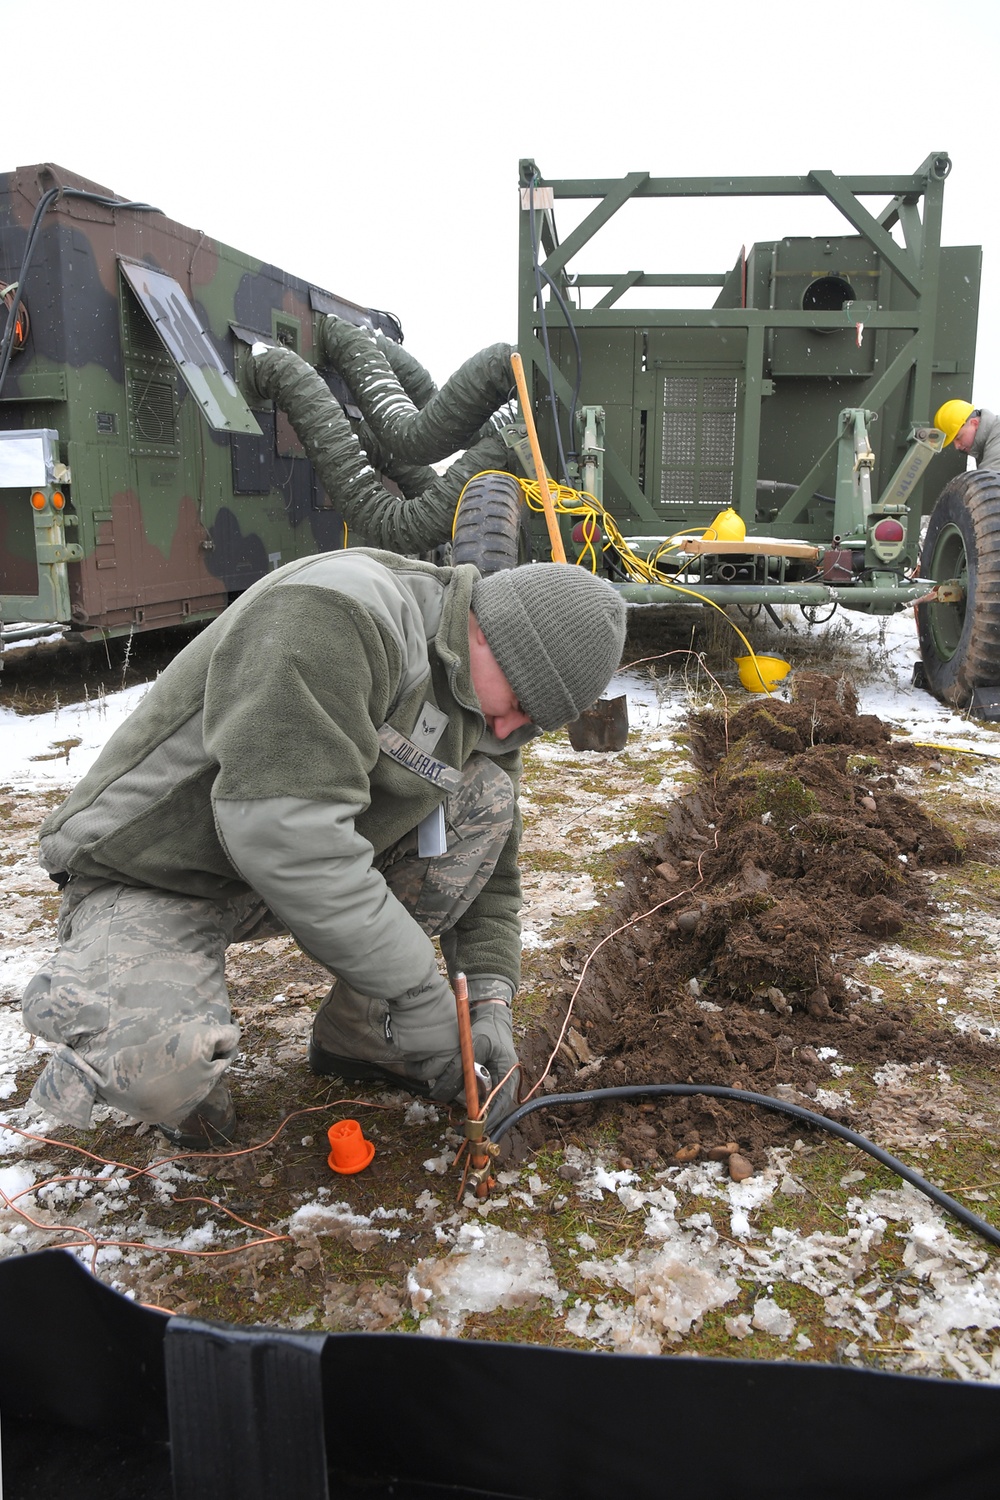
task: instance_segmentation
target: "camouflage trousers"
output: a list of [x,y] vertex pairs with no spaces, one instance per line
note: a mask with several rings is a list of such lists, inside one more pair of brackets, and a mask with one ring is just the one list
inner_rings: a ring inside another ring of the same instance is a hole
[[[255,893],[217,900],[72,877],[65,889],[58,922],[56,954],[29,982],[22,999],[24,1025],[53,1045],[52,1056],[32,1091],[32,1099],[54,1117],[82,1128],[89,1126],[95,1103],[106,1103],[143,1122],[178,1124],[207,1096],[236,1055],[241,1031],[233,1020],[224,974],[226,946],[287,931]],[[429,936],[441,936],[446,955],[453,947],[449,932],[489,880],[513,824],[513,791],[508,777],[482,755],[468,761],[461,783],[444,804],[447,848],[443,854],[421,858],[415,829],[375,860],[391,890]]]

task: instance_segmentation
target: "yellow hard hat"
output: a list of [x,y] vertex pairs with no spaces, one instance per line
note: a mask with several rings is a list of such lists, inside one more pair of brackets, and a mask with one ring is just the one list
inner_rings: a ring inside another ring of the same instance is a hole
[[756,693],[764,692],[771,694],[791,669],[790,664],[783,659],[770,655],[755,654],[733,658],[738,670],[741,684],[747,692]]
[[953,399],[946,402],[939,408],[934,417],[934,426],[945,434],[945,447],[949,445],[976,409],[972,403],[959,399]]
[[709,540],[740,541],[746,537],[746,525],[734,508],[730,507],[719,512],[704,533],[704,539]]

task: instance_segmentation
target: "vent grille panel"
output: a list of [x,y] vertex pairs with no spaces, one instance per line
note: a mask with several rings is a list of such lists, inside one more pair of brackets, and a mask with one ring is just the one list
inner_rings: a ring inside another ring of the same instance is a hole
[[176,452],[178,441],[174,381],[168,378],[155,378],[126,367],[126,378],[130,444],[136,453],[149,453]]
[[659,503],[671,506],[702,504],[718,507],[732,503],[733,469],[735,459],[738,382],[735,376],[685,376],[665,376],[662,385],[662,406]]

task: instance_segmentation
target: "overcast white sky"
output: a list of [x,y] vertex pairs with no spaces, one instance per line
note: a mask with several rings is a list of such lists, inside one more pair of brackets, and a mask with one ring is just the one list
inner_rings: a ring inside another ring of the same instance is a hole
[[[847,173],[909,172],[934,151],[947,151],[955,164],[945,192],[944,241],[984,245],[984,285],[976,389],[957,393],[1000,409],[1000,214],[997,203],[995,64],[1000,48],[1000,9],[995,0],[967,0],[959,13],[919,0],[818,7],[788,1],[698,4],[524,0],[480,8],[462,0],[378,4],[285,0],[272,6],[182,0],[153,9],[122,0],[47,0],[42,21],[21,33],[24,91],[7,98],[2,167],[53,161],[122,194],[150,201],[174,218],[353,300],[393,311],[402,319],[408,345],[439,382],[480,346],[516,336],[517,164],[532,155],[547,176],[804,174],[814,167]],[[830,206],[807,205],[808,219],[787,199],[678,207],[603,269],[726,270],[743,244],[791,233],[852,232]]]

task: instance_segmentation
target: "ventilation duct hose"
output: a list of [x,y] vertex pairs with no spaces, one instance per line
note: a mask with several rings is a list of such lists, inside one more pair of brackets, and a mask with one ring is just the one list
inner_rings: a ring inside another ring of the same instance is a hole
[[408,394],[389,359],[369,331],[328,314],[321,323],[320,342],[326,358],[345,382],[387,458],[387,472],[391,472],[391,464],[432,464],[475,442],[494,413],[508,401],[513,384],[509,344],[497,343],[472,356],[421,409]]
[[405,346],[378,332],[375,337],[376,347],[381,351],[406,394],[417,408],[423,410],[438,392],[438,388],[428,371]]
[[[404,391],[416,407],[423,410],[438,393],[438,388],[426,368],[404,347],[379,332],[376,336],[377,347],[382,351]],[[513,400],[513,386],[504,401],[475,433],[466,438],[465,445],[469,446],[492,431],[498,430],[514,419],[513,409],[507,404]],[[500,346],[506,348],[510,357],[510,346]]]
[[366,424],[362,425],[357,435],[362,448],[368,458],[373,470],[391,480],[397,485],[405,498],[415,498],[426,493],[440,477],[436,469],[425,465],[418,466],[393,463],[389,455],[383,453]]
[[[394,481],[407,498],[424,493],[439,477],[437,471],[428,465],[411,465],[398,462],[381,444],[369,424],[363,421],[356,428],[360,443],[374,469]],[[407,397],[422,410],[439,391],[427,369],[403,346],[380,332],[375,335],[377,347],[381,350]],[[464,446],[471,446],[494,430],[498,430],[504,420],[494,417],[465,442]]]
[[505,468],[509,450],[500,436],[494,433],[477,443],[419,495],[401,499],[387,492],[375,475],[344,412],[317,371],[289,348],[270,348],[248,360],[247,375],[261,397],[273,400],[287,415],[314,466],[324,488],[357,540],[405,555],[421,554],[450,539],[457,500],[468,479],[483,469]]
[[[373,468],[396,483],[406,498],[414,497],[424,493],[439,477],[437,471],[428,465],[413,465],[394,462],[392,455],[383,448],[368,423],[363,421],[356,428],[359,441]],[[383,354],[406,394],[416,407],[423,409],[437,392],[437,387],[427,371],[414,356],[399,343],[378,332],[375,336],[376,345]]]

